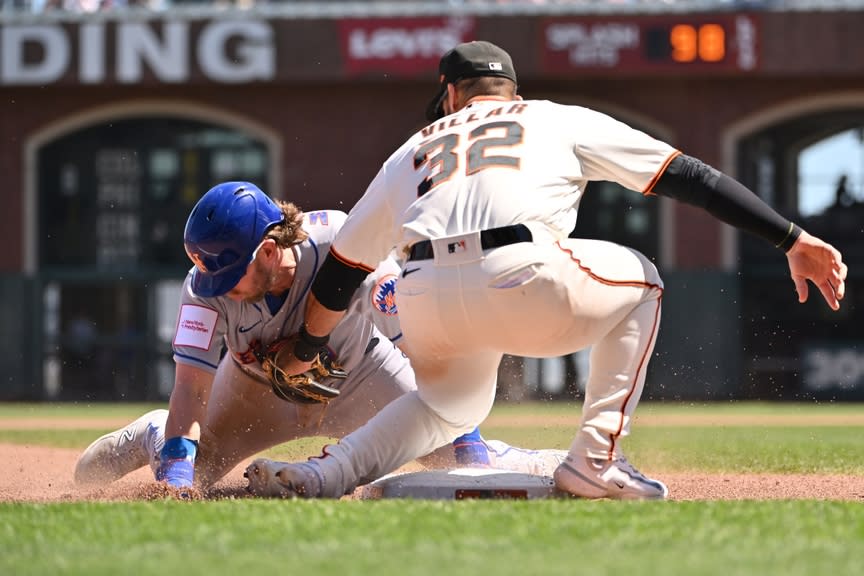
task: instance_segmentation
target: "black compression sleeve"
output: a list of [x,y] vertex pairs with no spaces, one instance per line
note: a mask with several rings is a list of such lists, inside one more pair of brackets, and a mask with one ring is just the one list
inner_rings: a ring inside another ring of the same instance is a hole
[[671,161],[653,189],[654,193],[673,198],[703,208],[719,220],[762,237],[787,252],[801,233],[800,228],[779,214],[741,183],[695,158],[684,155],[680,155]]
[[329,252],[323,264],[317,273],[311,289],[312,293],[323,306],[332,311],[341,311],[346,310],[354,293],[367,276],[371,270],[364,268],[347,264]]

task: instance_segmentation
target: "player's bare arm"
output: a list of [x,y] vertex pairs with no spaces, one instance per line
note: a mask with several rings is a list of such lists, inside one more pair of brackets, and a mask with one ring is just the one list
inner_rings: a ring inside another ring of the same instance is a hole
[[211,392],[214,375],[204,370],[189,365],[177,363],[175,373],[175,384],[169,402],[169,411],[165,431],[165,446],[160,455],[160,464],[156,474],[156,479],[178,488],[191,487],[194,476],[194,465],[201,434],[201,424],[206,416],[207,403]]
[[200,438],[200,424],[203,420],[205,414],[214,376],[208,371],[185,364],[177,364],[175,372],[175,384],[169,402],[169,414],[166,427],[166,438],[182,436],[197,442]]

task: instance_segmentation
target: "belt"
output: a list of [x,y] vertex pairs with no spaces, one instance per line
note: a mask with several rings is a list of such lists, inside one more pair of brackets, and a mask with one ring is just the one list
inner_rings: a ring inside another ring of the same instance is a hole
[[[483,250],[495,248],[521,242],[530,242],[534,239],[529,229],[524,224],[518,224],[484,230],[480,232],[481,246]],[[434,258],[434,254],[432,242],[428,240],[422,240],[412,245],[409,251],[408,261],[412,261],[425,260]]]

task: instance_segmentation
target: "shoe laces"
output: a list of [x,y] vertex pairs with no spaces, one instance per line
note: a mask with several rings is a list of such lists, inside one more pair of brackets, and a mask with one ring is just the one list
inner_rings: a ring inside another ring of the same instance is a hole
[[619,456],[613,460],[613,464],[618,468],[623,471],[633,475],[637,475],[643,477],[645,476],[629,462],[625,456]]

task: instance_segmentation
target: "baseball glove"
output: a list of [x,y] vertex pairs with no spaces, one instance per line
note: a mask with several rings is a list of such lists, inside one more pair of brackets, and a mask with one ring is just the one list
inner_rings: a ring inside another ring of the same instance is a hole
[[279,360],[292,353],[297,336],[295,335],[272,342],[261,358],[261,365],[269,380],[273,391],[279,398],[292,402],[306,404],[327,403],[341,393],[338,389],[325,385],[324,381],[328,379],[343,379],[347,378],[347,373],[331,359],[326,349],[322,350],[315,359],[311,368],[305,372],[297,375],[288,375],[281,367],[284,363]]

